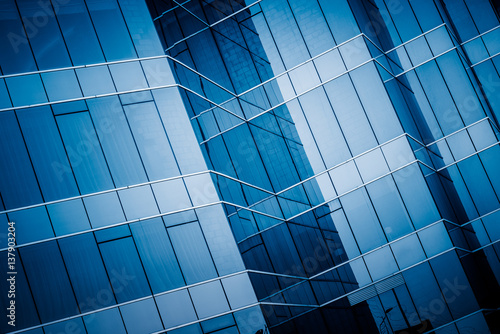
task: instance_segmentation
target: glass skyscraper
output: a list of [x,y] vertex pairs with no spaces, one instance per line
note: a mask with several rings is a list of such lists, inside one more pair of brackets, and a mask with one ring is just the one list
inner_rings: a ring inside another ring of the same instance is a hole
[[1,333],[57,334],[162,333],[174,334],[335,333],[462,334],[500,332],[500,91],[500,2],[492,0],[0,0],[0,281]]

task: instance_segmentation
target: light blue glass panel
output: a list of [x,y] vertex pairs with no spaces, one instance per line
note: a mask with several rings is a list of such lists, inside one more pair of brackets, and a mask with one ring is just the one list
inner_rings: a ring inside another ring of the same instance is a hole
[[252,304],[257,302],[257,299],[253,290],[248,274],[242,274],[226,278],[221,280],[223,286],[227,296],[231,309],[235,309]]
[[171,238],[172,244],[174,248],[187,284],[191,284],[216,277],[217,273],[210,255],[209,251],[198,223],[190,223],[182,225],[168,228],[168,232]]
[[367,267],[370,273],[372,279],[375,281],[387,276],[397,271],[398,267],[395,260],[390,247],[386,246],[376,251],[366,255],[364,257]]
[[153,293],[158,293],[180,287],[184,285],[184,280],[176,257],[166,231],[165,227],[160,217],[142,222],[136,223],[130,225],[135,241],[137,248],[153,291]]
[[393,179],[391,176],[387,176],[366,186],[366,188],[374,206],[387,238],[391,241],[411,232],[414,230],[409,218],[402,200],[399,194]]
[[166,181],[152,184],[152,188],[156,199],[162,213],[165,213],[186,208],[191,207],[191,202],[187,192],[184,184],[183,179],[173,179],[175,180]]
[[139,57],[146,57],[159,55],[163,55],[164,53],[161,43],[158,39],[158,35],[154,25],[151,20],[151,15],[146,4],[128,0],[118,0],[119,4],[124,17],[134,45]]
[[353,155],[357,155],[377,145],[377,142],[374,134],[351,81],[347,75],[345,75],[325,85],[325,89],[327,93],[342,130],[345,139],[338,139],[335,143],[339,142],[343,146],[342,141],[346,141]]
[[338,194],[342,194],[355,188],[363,183],[359,175],[358,171],[354,162],[352,161],[341,165],[333,169],[329,173],[334,184],[336,190]]
[[114,192],[87,197],[83,199],[86,209],[88,215],[93,228],[101,227],[125,221],[125,217],[122,210],[117,194]]
[[56,101],[70,99],[74,98],[78,98],[82,96],[82,92],[76,77],[74,70],[66,70],[62,71],[57,71],[45,73],[41,74],[43,83],[50,101]]
[[123,106],[130,125],[143,162],[150,180],[156,180],[179,175],[179,170],[164,129],[156,108],[154,102],[147,102],[138,104]]
[[403,133],[403,129],[394,109],[390,99],[374,64],[369,63],[351,72],[351,78],[356,88],[371,126],[379,142],[382,143],[394,138]]
[[425,255],[422,249],[422,247],[416,235],[412,235],[400,240],[395,242],[391,244],[391,248],[393,251],[398,264],[401,269],[403,269],[425,259]]
[[146,217],[153,215],[158,214],[158,209],[149,184],[144,186],[136,187],[124,190],[118,192],[127,220],[128,220]]
[[207,283],[193,287],[189,289],[193,302],[199,318],[204,318],[218,314],[224,312],[229,311],[229,306],[225,295],[221,285],[220,281],[216,281]]
[[121,312],[126,329],[128,334],[148,334],[162,330],[163,328],[155,303],[153,299],[147,299],[140,301],[125,305],[120,307]]
[[127,123],[123,109],[117,97],[105,97],[107,98],[92,99],[88,101],[89,110],[105,155],[108,162],[111,173],[117,187],[140,183],[148,181],[146,174],[130,129]]
[[114,292],[118,303],[122,303],[131,300],[143,297],[151,294],[150,288],[147,280],[133,241],[131,237],[125,238],[99,244],[99,246],[110,280]]
[[116,91],[107,66],[97,66],[93,67],[90,67],[75,69],[82,89],[85,96],[92,96],[102,94],[111,93]]
[[118,308],[113,308],[108,310],[107,310],[96,313],[83,317],[86,329],[88,334],[107,334],[111,333],[122,334],[127,334]]
[[319,0],[319,3],[323,11],[325,17],[332,31],[337,44],[342,43],[360,33],[358,26],[348,3],[343,0]]
[[430,257],[447,250],[453,246],[443,223],[438,223],[417,233],[421,242],[426,253],[427,257]]
[[356,165],[364,182],[368,182],[389,172],[389,169],[382,153],[381,149],[377,149],[364,154],[356,159],[355,160]]
[[21,244],[53,237],[54,235],[50,221],[46,210],[44,206],[12,212],[8,214],[9,220],[15,222],[16,234],[16,241],[18,245]]
[[156,302],[165,328],[173,327],[193,321],[197,321],[197,316],[187,289],[177,291],[156,297]]
[[340,198],[343,207],[355,237],[362,252],[365,252],[385,243],[386,239],[379,222],[376,216],[365,189],[359,189]]
[[20,106],[31,105],[39,103],[47,102],[47,97],[39,74],[33,74],[31,75],[26,75],[7,78],[5,80],[14,106]]
[[[417,164],[413,164],[394,173],[394,178],[409,214],[416,229],[419,229],[440,219],[440,215],[429,189]],[[427,209],[422,210],[422,206]]]
[[200,224],[204,234],[219,275],[226,275],[237,271],[244,270],[244,265],[238,251],[238,248],[234,240],[234,237],[228,224],[223,210],[221,206],[217,205],[198,209],[196,209]]
[[190,197],[193,202],[195,206],[204,204],[213,203],[219,201],[219,197],[211,177],[211,174],[207,173],[205,174],[188,177],[184,179],[189,192]]
[[56,116],[56,118],[76,179],[81,193],[84,194],[115,188],[110,175],[108,167],[104,157],[92,122],[87,112]]
[[55,232],[57,236],[81,231],[89,229],[90,225],[88,219],[85,209],[80,198],[74,200],[66,201],[54,204],[48,205],[47,208]]

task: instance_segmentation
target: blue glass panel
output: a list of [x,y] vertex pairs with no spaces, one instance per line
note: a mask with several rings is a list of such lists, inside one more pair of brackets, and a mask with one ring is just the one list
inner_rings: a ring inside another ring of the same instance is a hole
[[151,294],[148,282],[146,278],[132,238],[128,238],[120,239],[100,244],[99,246],[116,298],[119,303],[146,296]]
[[485,214],[499,207],[499,202],[487,177],[478,156],[473,156],[458,163],[458,166],[468,189],[473,199],[479,214]]
[[204,318],[218,314],[224,312],[229,311],[229,306],[222,288],[220,281],[215,281],[213,282],[207,283],[193,287],[189,289],[193,302],[195,308],[199,317],[200,318]]
[[453,246],[451,242],[448,234],[443,223],[438,223],[417,233],[421,242],[426,253],[427,257],[430,257],[447,250]]
[[70,316],[78,313],[78,307],[74,297],[68,276],[64,267],[63,261],[56,242],[52,241],[21,248],[21,256],[35,302],[42,322],[48,322]]
[[38,69],[42,70],[51,68],[71,66],[71,62],[56,19],[52,7],[50,3],[46,3],[35,0],[25,0],[18,7],[28,33],[28,37],[37,63]]
[[74,70],[66,70],[62,71],[57,71],[45,73],[41,74],[43,83],[50,101],[56,101],[75,98],[78,98],[82,96],[82,92],[78,83]]
[[104,190],[114,188],[114,186],[105,160],[92,122],[88,113],[84,112],[75,114],[61,115],[56,117],[63,140],[81,193],[85,194]]
[[128,334],[146,334],[156,332],[162,330],[163,328],[158,312],[153,299],[149,299],[125,305],[120,307],[124,323]]
[[168,228],[168,231],[187,284],[191,284],[216,277],[217,273],[210,255],[209,251],[198,223],[191,223]]
[[168,334],[202,334],[203,332],[199,324],[192,324],[194,325],[187,326],[171,331],[168,332]]
[[[113,78],[117,91],[125,91],[144,88],[148,87],[141,65],[139,61],[134,61],[136,62],[131,62],[115,64],[110,65],[109,68]],[[123,103],[129,103],[128,101]]]
[[222,316],[212,319],[204,321],[200,323],[202,328],[205,333],[211,333],[221,328],[229,327],[235,324],[232,314],[227,314],[229,315]]
[[385,243],[386,239],[379,222],[376,216],[365,189],[359,189],[344,196],[340,199],[353,232],[360,248],[361,252],[365,252]]
[[399,267],[403,269],[425,259],[425,255],[422,249],[422,247],[416,235],[411,235],[401,240],[394,242],[391,246],[393,251]]
[[86,212],[81,199],[76,199],[74,200],[66,201],[49,205],[47,207],[55,232],[57,236],[81,231],[89,229],[90,226]]
[[45,201],[55,200],[79,195],[74,176],[70,166],[68,160],[55,120],[49,107],[40,107],[19,111],[18,117],[31,158],[31,161],[35,169],[38,179]]
[[184,280],[176,257],[161,218],[156,218],[142,222],[131,224],[130,226],[147,275],[154,294],[180,287],[184,285]]
[[119,191],[118,194],[122,204],[127,220],[128,220],[146,217],[153,215],[158,214],[158,208],[149,185],[144,186],[136,187],[130,189]]
[[193,321],[197,321],[197,316],[187,289],[182,290],[162,295],[156,297],[156,302],[165,328],[173,327]]
[[2,177],[0,179],[0,190],[6,209],[28,205],[41,202],[42,198],[37,183],[23,140],[14,111],[0,112],[0,132],[2,135],[0,138],[0,150],[6,158],[0,159],[0,169]]
[[173,176],[179,175],[179,171],[168,140],[161,122],[156,108],[154,102],[146,102],[133,105],[123,106],[128,119],[138,148],[148,175],[150,180],[156,180]]
[[14,106],[22,106],[31,105],[39,103],[47,102],[47,97],[39,74],[33,74],[31,75],[26,75],[6,78],[6,83]]
[[[409,214],[416,229],[419,229],[440,219],[440,216],[435,203],[429,189],[417,164],[413,164],[405,168],[394,173],[394,178]],[[422,206],[427,209],[422,210]]]
[[64,321],[51,325],[43,327],[45,333],[48,334],[72,333],[85,333],[85,328],[83,322],[81,318],[77,318],[73,319]]
[[45,206],[9,213],[9,220],[16,223],[15,227],[17,232],[16,239],[17,244],[21,244],[53,237],[54,235],[50,221]]
[[[312,131],[315,140],[320,151],[322,157],[327,167],[332,167],[341,162],[351,157],[350,151],[347,146],[338,123],[326,95],[322,89],[317,89],[304,95],[299,98],[306,117],[310,127],[307,131]],[[330,97],[330,102],[333,102],[334,108],[336,108],[335,102],[343,103],[344,99],[337,99]],[[349,109],[351,112],[354,104],[350,101]],[[347,94],[345,86],[342,90],[343,94]],[[326,88],[330,95],[330,90],[325,87]],[[330,145],[334,142],[335,146]]]
[[116,193],[114,192],[91,196],[83,199],[87,213],[89,217],[92,227],[96,228],[105,226],[125,221],[126,220],[122,210],[120,202]]
[[[416,318],[431,320],[431,325],[435,328],[453,320],[448,309],[442,299],[442,293],[436,281],[432,271],[428,263],[424,263],[420,265],[403,272],[403,275],[407,285],[411,298],[416,309],[420,313],[411,315],[411,318]],[[432,311],[429,311],[432,305]]]
[[400,197],[392,176],[387,176],[366,186],[366,188],[371,199],[388,240],[391,241],[411,232],[414,230],[402,200]]
[[387,276],[397,271],[398,267],[395,260],[390,248],[386,246],[376,251],[366,255],[364,257],[367,267],[370,273],[372,279],[375,281]]
[[115,92],[116,91],[107,66],[97,66],[93,67],[90,67],[75,69],[82,89],[85,96],[92,96],[102,94]]
[[238,248],[234,240],[234,237],[227,222],[222,206],[218,205],[197,209],[196,210],[203,233],[204,234],[219,275],[224,275],[236,272],[244,269],[244,265],[238,251]]
[[118,60],[133,58],[137,56],[128,31],[126,26],[120,9],[116,0],[86,0],[87,6],[89,11],[95,28],[107,61]]
[[342,0],[320,0],[318,1],[322,9],[325,17],[332,31],[337,44],[342,43],[360,33],[359,29],[353,14],[347,2]]
[[191,207],[191,202],[182,179],[176,179],[174,180],[161,182],[152,184],[152,188],[156,199],[159,205],[161,213],[165,213],[186,208]]
[[0,109],[12,107],[12,106],[9,95],[7,91],[7,87],[4,79],[0,79]]
[[2,68],[3,74],[8,74],[34,71],[36,70],[36,66],[27,37],[22,24],[16,4],[15,0],[9,0],[0,2],[0,11],[2,15],[0,18],[0,31],[5,32],[0,35],[0,48],[3,52],[0,52],[0,64]]
[[243,274],[234,276],[221,280],[223,286],[229,302],[231,309],[235,309],[252,304],[258,302],[254,292],[252,285],[248,276],[248,274]]
[[470,285],[459,258],[455,252],[449,252],[429,261],[439,284],[443,292],[444,298],[454,318],[459,318],[471,313],[479,308],[476,298]]
[[[234,317],[238,326],[238,328],[241,334],[255,334],[258,330],[266,328],[265,321],[259,306],[257,306],[242,310],[234,313]],[[250,318],[253,321],[249,321]]]
[[93,99],[88,101],[89,110],[105,155],[108,162],[111,173],[117,187],[147,182],[147,177],[136,146],[122,108],[117,97],[108,97],[106,98]]
[[56,13],[58,21],[73,63],[75,65],[99,63],[104,61],[101,48],[87,10],[84,0],[73,0],[67,3],[59,2],[54,6],[58,6]]
[[127,334],[118,308],[113,308],[108,310],[107,310],[96,313],[83,317],[86,329],[88,334],[106,334],[110,333],[123,334]]
[[106,242],[112,240],[121,238],[129,236],[131,236],[130,227],[127,224],[114,227],[113,227],[100,230],[94,232],[96,240],[99,243]]
[[139,57],[146,57],[165,54],[158,40],[158,36],[154,26],[151,21],[151,15],[146,6],[125,0],[119,0],[120,7],[124,17],[135,47]]

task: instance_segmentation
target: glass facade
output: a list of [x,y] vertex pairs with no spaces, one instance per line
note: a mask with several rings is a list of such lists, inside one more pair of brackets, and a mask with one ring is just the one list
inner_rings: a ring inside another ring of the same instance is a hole
[[0,2],[0,87],[0,307],[7,312],[0,323],[0,333],[252,334],[257,333],[497,333],[500,329],[500,147],[499,53],[500,43],[499,2],[482,0],[6,0]]

